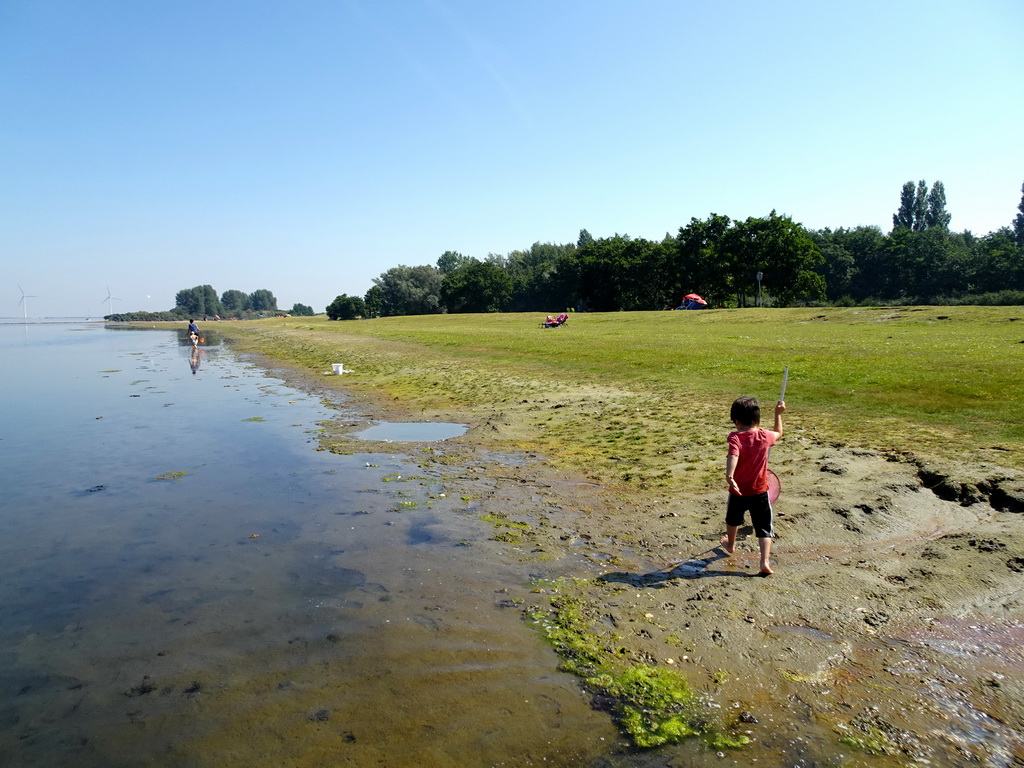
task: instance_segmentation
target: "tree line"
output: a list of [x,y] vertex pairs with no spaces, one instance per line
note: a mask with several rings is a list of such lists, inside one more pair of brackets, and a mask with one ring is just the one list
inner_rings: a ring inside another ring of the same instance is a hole
[[577,310],[602,311],[669,309],[679,305],[684,294],[698,293],[713,306],[860,304],[977,303],[1024,304],[1024,184],[1018,214],[1011,224],[985,236],[950,231],[944,186],[939,180],[929,187],[924,180],[904,184],[890,234],[874,226],[812,230],[773,210],[767,217],[736,220],[714,213],[704,220],[694,219],[658,242],[619,234],[597,239],[582,229],[575,244],[536,243],[529,249],[479,259],[448,250],[433,265],[393,267],[381,274],[363,297],[340,294],[325,310],[331,319],[441,313]]
[[[207,284],[177,291],[173,309],[162,312],[131,312],[105,316],[106,320],[119,321],[160,320],[182,320],[190,318],[211,319],[218,317],[222,319],[252,319],[280,313],[275,295],[269,289],[259,289],[249,293],[233,289],[225,291],[219,295],[213,287]],[[313,316],[315,312],[312,307],[297,302],[288,313],[294,315]]]

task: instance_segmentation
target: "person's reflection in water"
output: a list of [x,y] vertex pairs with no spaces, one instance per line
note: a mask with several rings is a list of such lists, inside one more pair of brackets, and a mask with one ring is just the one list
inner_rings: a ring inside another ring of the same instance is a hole
[[193,347],[190,356],[190,364],[193,375],[195,375],[200,367],[201,358],[200,357],[200,351],[197,347]]

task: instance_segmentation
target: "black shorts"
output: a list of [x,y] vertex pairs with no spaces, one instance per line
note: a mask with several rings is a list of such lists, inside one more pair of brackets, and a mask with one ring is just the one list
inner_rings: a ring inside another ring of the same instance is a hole
[[749,511],[756,538],[774,538],[772,507],[767,492],[761,494],[746,496],[741,496],[729,494],[727,507],[726,524],[730,526],[743,526],[745,513]]

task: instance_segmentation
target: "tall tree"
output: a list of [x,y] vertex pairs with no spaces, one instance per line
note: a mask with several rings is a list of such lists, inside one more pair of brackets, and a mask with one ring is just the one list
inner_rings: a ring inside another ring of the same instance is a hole
[[619,288],[624,265],[622,255],[630,238],[616,234],[613,238],[601,238],[576,249],[570,256],[566,265],[570,283],[570,305],[578,306],[594,311],[617,311],[621,309]]
[[972,283],[977,290],[984,292],[998,292],[1004,290],[1024,291],[1024,246],[1017,245],[1014,231],[1006,226],[981,239],[976,246],[977,261],[975,274],[972,278]]
[[475,260],[444,276],[441,286],[441,298],[443,305],[449,312],[456,313],[485,312],[499,312],[504,310],[512,295],[512,282],[508,274],[498,266],[491,262],[481,262]]
[[915,197],[915,189],[913,181],[907,181],[903,186],[901,192],[899,209],[893,216],[893,229],[903,228],[912,230],[914,223]]
[[218,314],[224,314],[224,309],[214,289],[209,284],[179,291],[176,296],[176,306],[185,309],[190,316],[206,316]]
[[824,260],[817,246],[803,227],[787,216],[780,216],[773,210],[767,219],[749,218],[743,222],[737,222],[725,236],[723,246],[727,257],[725,267],[730,271],[738,304],[745,306],[747,293],[752,297],[756,291],[756,274],[763,273],[764,287],[778,306],[790,305],[798,296],[818,300],[825,298],[825,280],[815,270]]
[[441,306],[440,293],[442,277],[440,271],[429,265],[413,267],[399,265],[388,270],[372,280],[381,290],[381,306],[380,315],[385,316],[432,314],[440,312]]
[[576,250],[574,244],[556,244],[535,242],[528,251],[513,251],[506,257],[504,268],[511,280],[513,295],[505,311],[541,311],[548,312],[568,306],[569,301],[564,280],[566,256]]
[[713,305],[723,304],[733,292],[732,280],[725,267],[725,254],[722,249],[724,239],[732,224],[731,219],[727,216],[712,213],[705,222],[692,217],[687,227],[681,227],[675,240],[676,252],[676,301],[688,292],[696,292]]
[[1022,184],[1022,196],[1021,201],[1018,207],[1019,212],[1014,219],[1013,224],[1014,239],[1017,246],[1024,247],[1024,184]]
[[224,292],[221,296],[221,302],[227,312],[240,312],[250,308],[250,300],[248,294],[239,290],[232,289]]
[[846,298],[853,299],[853,280],[858,271],[855,257],[846,246],[845,241],[846,231],[841,228],[834,232],[827,228],[821,231],[810,233],[825,261],[816,270],[825,280],[827,298],[833,302]]
[[443,275],[448,275],[470,262],[471,258],[454,251],[445,251],[438,259],[436,265],[439,272]]
[[[842,236],[838,238],[846,251],[852,256],[855,266],[851,279],[851,296],[858,301],[873,298],[885,298],[891,295],[893,285],[896,281],[893,265],[886,252],[887,239],[879,227],[860,226],[850,230],[843,231]],[[906,228],[893,231],[893,237],[899,231],[909,232]]]
[[364,296],[365,310],[364,317],[378,317],[382,316],[384,308],[384,293],[382,289],[379,285],[373,285],[368,290]]
[[914,212],[913,231],[923,231],[928,227],[926,222],[928,210],[928,189],[926,181],[922,179],[918,183],[915,195],[914,204]]
[[259,289],[252,293],[249,297],[250,308],[255,311],[266,312],[278,311],[277,301],[272,292],[267,289]]
[[594,311],[642,310],[664,308],[671,303],[670,290],[665,281],[666,250],[658,243],[617,234],[612,237],[595,240],[568,254],[565,261],[569,301],[570,305],[580,305]]
[[329,320],[349,320],[366,316],[366,306],[363,298],[343,294],[336,297],[334,301],[327,306],[326,311]]
[[969,260],[961,238],[953,236],[942,227],[934,227],[908,238],[902,267],[903,277],[901,281],[903,295],[917,302],[931,303],[938,298],[962,294],[969,288],[967,284],[968,270],[967,265]]
[[893,229],[906,229],[921,233],[930,227],[948,227],[951,217],[945,210],[946,201],[944,187],[941,181],[936,181],[929,192],[926,180],[920,180],[915,187],[913,181],[907,181],[903,186],[901,191],[900,206],[897,213],[893,215]]
[[933,184],[930,192],[927,198],[927,213],[925,219],[925,228],[939,227],[947,229],[951,219],[951,215],[946,210],[946,199],[943,182],[937,180]]

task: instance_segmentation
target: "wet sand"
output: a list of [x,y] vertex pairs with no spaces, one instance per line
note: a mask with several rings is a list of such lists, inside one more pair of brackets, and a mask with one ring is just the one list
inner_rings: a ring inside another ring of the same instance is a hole
[[[725,492],[665,497],[564,472],[545,456],[491,454],[503,431],[517,430],[516,414],[496,413],[475,419],[470,431],[435,453],[417,445],[360,443],[360,450],[403,452],[439,472],[455,491],[480,498],[482,511],[529,524],[504,544],[513,556],[551,577],[570,577],[590,609],[594,632],[635,663],[676,668],[753,742],[741,750],[719,756],[692,742],[630,757],[630,764],[702,766],[728,764],[882,766],[928,761],[932,766],[1017,765],[1024,761],[1024,653],[1020,642],[1024,637],[1024,484],[1019,477],[983,457],[939,469],[908,455],[890,455],[817,442],[805,434],[788,434],[772,454],[772,465],[782,480],[783,494],[776,506],[775,576],[759,577],[756,540],[742,528],[736,554],[730,557],[717,545],[723,530]],[[349,452],[354,421],[341,421],[321,439],[325,448]],[[412,419],[400,407],[362,399],[366,415]],[[543,609],[545,594],[512,589],[510,596]],[[292,379],[329,394],[315,376],[292,370]],[[459,413],[432,413],[430,418],[460,421]]]

